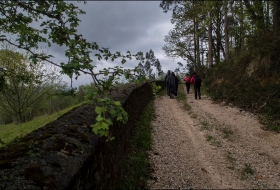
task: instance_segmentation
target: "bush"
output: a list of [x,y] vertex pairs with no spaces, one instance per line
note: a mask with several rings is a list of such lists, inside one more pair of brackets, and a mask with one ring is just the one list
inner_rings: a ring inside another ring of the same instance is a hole
[[280,73],[279,65],[275,64],[276,60],[272,61],[271,57],[266,57],[255,59],[251,56],[250,52],[244,52],[228,61],[217,64],[213,68],[206,71],[206,77],[204,81],[205,89],[208,95],[214,100],[220,100],[228,103],[232,103],[237,106],[246,110],[260,113],[266,116],[266,122],[270,129],[279,130],[279,122],[275,122],[280,120],[280,113],[279,109],[280,105],[280,100],[279,78],[277,73]]

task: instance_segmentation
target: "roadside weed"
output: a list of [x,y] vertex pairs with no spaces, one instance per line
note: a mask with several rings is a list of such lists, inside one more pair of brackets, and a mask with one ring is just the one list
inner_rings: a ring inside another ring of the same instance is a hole
[[233,131],[227,128],[222,128],[221,132],[222,131],[224,135],[224,138],[228,138],[229,136],[233,134]]

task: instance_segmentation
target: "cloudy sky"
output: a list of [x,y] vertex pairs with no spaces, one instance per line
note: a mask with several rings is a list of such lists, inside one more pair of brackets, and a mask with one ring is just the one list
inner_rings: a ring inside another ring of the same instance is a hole
[[[171,12],[163,13],[163,10],[159,7],[160,1],[88,1],[86,4],[73,2],[86,12],[86,14],[80,16],[81,23],[77,31],[90,41],[96,42],[101,47],[109,48],[111,52],[119,51],[124,54],[128,51],[134,54],[140,51],[145,53],[152,49],[162,65],[163,70],[165,73],[168,69],[173,70],[177,67],[177,62],[182,62],[182,60],[173,60],[165,56],[162,48],[164,44],[164,37],[173,27],[170,21],[171,17]],[[97,69],[101,70],[105,67],[120,65],[120,59],[113,62],[108,62],[104,60],[98,61],[94,58],[94,64],[97,65]],[[54,46],[49,52],[55,56],[57,61],[63,60],[64,54],[64,49],[58,46]],[[91,78],[88,76],[80,76],[78,79],[73,81],[73,86],[76,87],[82,84],[86,84],[91,82]],[[138,61],[134,59],[123,65],[125,67],[137,67]],[[70,85],[70,80],[68,76],[64,76],[65,81]]]

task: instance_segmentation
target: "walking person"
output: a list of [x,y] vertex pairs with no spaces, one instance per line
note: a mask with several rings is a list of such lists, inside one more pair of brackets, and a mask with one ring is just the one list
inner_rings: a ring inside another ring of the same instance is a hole
[[[174,72],[173,75],[175,78],[175,90],[174,95],[177,96],[178,86],[179,80],[177,76],[176,76]],[[171,72],[171,74],[172,74],[172,73]]]
[[191,79],[190,75],[187,73],[184,79],[186,86],[187,93],[189,94],[190,88],[190,86],[191,82],[190,84]]
[[199,99],[201,99],[201,91],[200,93],[201,84],[202,80],[201,79],[196,73],[195,71],[192,75],[191,80],[191,84],[194,84],[195,98],[196,100],[198,96]]
[[174,95],[177,96],[178,84],[178,79],[175,75],[174,72],[172,72],[167,79],[168,88],[168,92],[171,99],[174,99]]
[[169,97],[168,86],[167,80],[171,73],[171,72],[169,69],[167,73],[165,76],[164,84],[165,84],[167,94]]

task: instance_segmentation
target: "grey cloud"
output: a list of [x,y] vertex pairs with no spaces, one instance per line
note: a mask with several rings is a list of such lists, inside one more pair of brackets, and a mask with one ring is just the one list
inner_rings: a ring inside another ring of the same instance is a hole
[[[81,33],[88,41],[96,42],[101,47],[109,48],[112,53],[119,51],[124,54],[129,50],[133,54],[141,51],[145,53],[151,49],[155,52],[155,56],[160,59],[163,71],[174,70],[177,66],[177,60],[173,61],[168,58],[163,56],[165,52],[161,49],[164,44],[164,37],[173,27],[170,21],[171,17],[171,13],[165,14],[159,6],[160,1],[88,1],[86,5],[82,3],[72,2],[80,8],[84,10],[87,14],[79,16],[81,22],[78,28],[78,33]],[[109,61],[98,61],[92,53],[93,64],[97,66],[97,71],[108,66],[112,67],[118,65],[127,68],[135,67],[139,62],[135,59],[127,61],[124,65],[120,64],[121,60],[119,59],[112,63]],[[56,56],[59,61],[63,59],[65,48],[53,44],[49,51]],[[81,75],[78,79],[73,81],[73,85],[76,86],[90,83],[91,77]],[[68,77],[68,81],[70,85],[70,81]],[[67,79],[66,75],[65,80]]]

